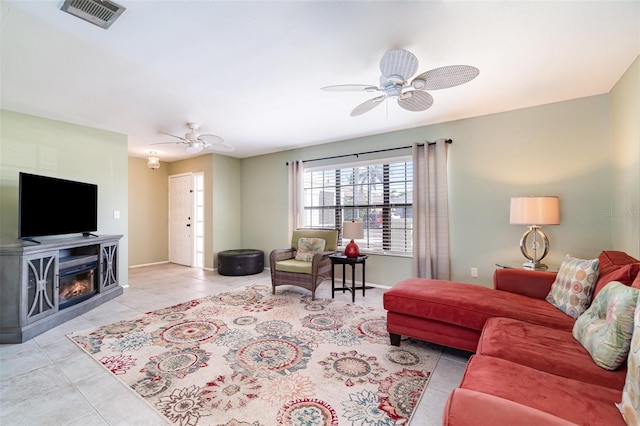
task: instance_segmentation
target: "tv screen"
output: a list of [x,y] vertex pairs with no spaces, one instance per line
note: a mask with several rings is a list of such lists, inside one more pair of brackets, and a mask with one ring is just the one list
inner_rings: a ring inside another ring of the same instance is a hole
[[20,172],[19,177],[19,238],[23,238],[78,233],[88,233],[97,231],[97,201],[98,185]]

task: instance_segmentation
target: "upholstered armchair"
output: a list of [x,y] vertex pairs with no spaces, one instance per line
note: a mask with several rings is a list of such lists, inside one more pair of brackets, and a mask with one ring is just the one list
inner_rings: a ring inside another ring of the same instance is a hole
[[331,261],[328,256],[337,250],[338,234],[338,229],[298,229],[292,232],[291,248],[283,249],[276,249],[271,252],[269,257],[272,283],[272,293],[275,294],[276,286],[287,285],[299,286],[311,291],[312,300],[315,300],[315,290],[325,280],[331,278]]

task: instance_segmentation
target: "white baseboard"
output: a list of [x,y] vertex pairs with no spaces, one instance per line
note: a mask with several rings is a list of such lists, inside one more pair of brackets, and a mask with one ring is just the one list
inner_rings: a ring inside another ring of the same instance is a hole
[[[158,265],[162,264],[166,264],[171,263],[168,261],[163,261],[159,262],[149,263],[146,264],[130,265],[129,268],[138,268],[142,267]],[[204,268],[199,268],[201,269],[209,271],[214,271],[218,269],[216,268],[212,268],[202,267]]]
[[169,263],[169,261],[160,261],[162,262],[157,262],[144,264],[134,265],[129,265],[129,268],[136,268],[148,266],[152,266],[156,265],[165,264]]

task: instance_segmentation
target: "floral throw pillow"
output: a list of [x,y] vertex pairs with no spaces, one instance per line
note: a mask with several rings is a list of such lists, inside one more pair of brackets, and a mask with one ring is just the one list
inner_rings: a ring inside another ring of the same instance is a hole
[[298,241],[298,247],[295,258],[296,260],[305,261],[312,261],[314,254],[318,252],[324,251],[326,244],[326,240],[319,238],[300,238]]
[[634,325],[629,354],[627,362],[627,374],[621,403],[616,404],[628,426],[640,424],[640,297],[635,309],[634,320]]
[[546,299],[550,303],[566,314],[577,319],[587,308],[590,304],[594,288],[598,277],[599,269],[599,259],[588,260],[576,258],[566,255],[557,274],[556,278]]
[[640,290],[630,287],[616,281],[612,281],[603,288],[594,299],[591,305],[576,321],[573,328],[573,335],[590,354],[596,364],[605,369],[614,370],[624,363],[628,354],[634,326],[634,314]]

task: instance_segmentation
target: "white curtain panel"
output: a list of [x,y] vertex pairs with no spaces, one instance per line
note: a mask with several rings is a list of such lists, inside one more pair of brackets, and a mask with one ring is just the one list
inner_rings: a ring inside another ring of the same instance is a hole
[[304,227],[304,197],[303,193],[304,183],[304,169],[302,160],[297,160],[288,162],[288,236],[292,235],[293,230]]
[[448,145],[445,139],[439,139],[434,143],[414,144],[412,148],[413,165],[413,273],[415,277],[439,279],[446,280],[450,279],[449,224],[448,215],[447,151]]

